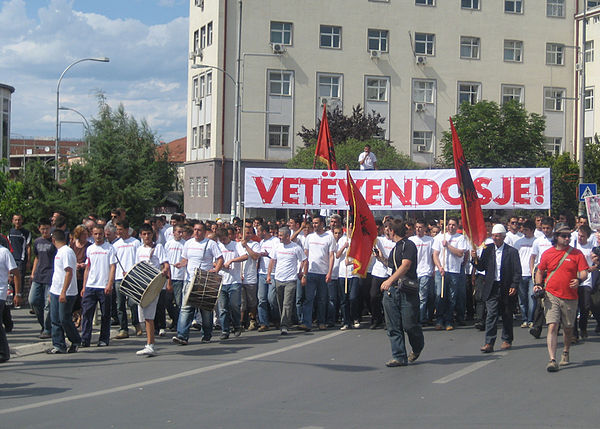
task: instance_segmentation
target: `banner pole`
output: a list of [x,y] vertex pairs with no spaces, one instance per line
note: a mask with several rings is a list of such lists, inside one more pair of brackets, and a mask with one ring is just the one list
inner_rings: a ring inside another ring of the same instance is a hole
[[243,217],[242,234],[242,239],[245,239],[245,233],[246,215],[246,207],[244,207],[243,212]]
[[[446,219],[447,213],[446,209],[444,209],[443,216],[443,221],[442,228],[443,238],[445,241],[446,227]],[[442,267],[446,266],[445,265],[446,260],[446,249],[444,245],[442,248]],[[441,295],[440,295],[443,300],[444,297],[444,276],[441,276]]]
[[[345,294],[348,294],[348,278],[347,265],[346,263],[348,259],[347,254],[347,250],[346,252],[346,257],[344,258],[344,262],[346,266],[345,273]],[[347,211],[346,222],[346,230],[347,240],[351,239],[350,238],[349,234],[350,234],[349,228],[349,224],[350,210]]]

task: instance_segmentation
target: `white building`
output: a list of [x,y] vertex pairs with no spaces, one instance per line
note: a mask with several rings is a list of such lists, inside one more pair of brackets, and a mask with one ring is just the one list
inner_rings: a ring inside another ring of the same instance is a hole
[[[11,98],[12,94],[15,90],[14,87],[0,83],[0,160],[9,158],[10,150],[10,135],[11,113]],[[8,169],[7,165],[6,169]]]
[[402,152],[423,165],[430,165],[439,154],[441,133],[449,128],[448,118],[456,113],[460,102],[520,100],[527,110],[546,116],[547,149],[554,151],[572,151],[576,138],[576,34],[575,15],[583,10],[583,0],[247,0],[192,0],[190,8],[190,34],[189,91],[185,192],[185,211],[193,216],[230,212],[236,95],[235,85],[238,44],[239,7],[242,3],[240,63],[242,180],[244,166],[281,167],[303,143],[297,135],[302,126],[313,128],[321,114],[321,105],[341,106],[346,114],[358,103],[368,112],[375,110],[385,117],[385,136]]

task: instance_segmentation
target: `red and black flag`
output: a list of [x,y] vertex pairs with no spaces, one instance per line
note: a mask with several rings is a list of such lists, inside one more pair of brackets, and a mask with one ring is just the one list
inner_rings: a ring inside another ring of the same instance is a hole
[[327,119],[326,104],[323,105],[323,113],[318,136],[314,161],[318,158],[327,164],[327,168],[330,170],[337,170],[338,168],[336,160],[333,142],[331,137]]
[[450,117],[452,137],[453,156],[457,180],[461,196],[461,213],[464,232],[475,246],[479,246],[483,244],[487,235],[483,214],[478,195],[473,182],[463,151],[462,147],[452,120]]

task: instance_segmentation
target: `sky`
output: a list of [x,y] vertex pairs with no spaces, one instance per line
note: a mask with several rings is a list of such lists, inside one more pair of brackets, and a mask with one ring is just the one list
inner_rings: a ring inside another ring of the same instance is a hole
[[[60,106],[77,110],[89,121],[96,117],[98,109],[97,94],[103,93],[108,104],[113,107],[123,104],[126,111],[138,121],[145,119],[160,141],[167,142],[186,135],[186,110],[189,0],[0,0],[0,83],[16,88],[12,96],[11,133],[13,137],[54,137],[56,132],[56,89],[59,77],[67,66],[78,59],[93,57],[109,57],[109,63],[86,61],[73,66],[65,75],[60,85]],[[77,138],[83,136],[83,120],[76,113],[61,111],[61,133],[63,137]]]

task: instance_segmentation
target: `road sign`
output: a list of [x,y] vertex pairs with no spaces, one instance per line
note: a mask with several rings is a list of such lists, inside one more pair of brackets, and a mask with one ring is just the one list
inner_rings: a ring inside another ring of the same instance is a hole
[[580,202],[584,202],[585,197],[594,196],[592,195],[597,195],[597,185],[594,183],[582,183],[578,185],[578,197]]

